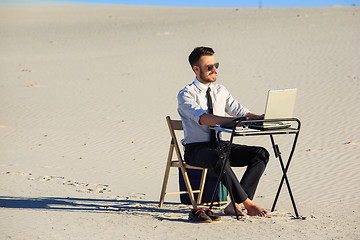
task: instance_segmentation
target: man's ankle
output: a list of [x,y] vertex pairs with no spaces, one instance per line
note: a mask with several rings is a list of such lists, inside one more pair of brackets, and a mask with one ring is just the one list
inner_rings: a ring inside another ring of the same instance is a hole
[[250,199],[248,198],[242,203],[246,209],[250,207],[253,207],[257,205]]

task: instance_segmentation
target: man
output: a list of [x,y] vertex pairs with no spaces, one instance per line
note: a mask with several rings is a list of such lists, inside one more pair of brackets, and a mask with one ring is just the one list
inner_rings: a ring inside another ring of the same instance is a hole
[[[224,86],[215,83],[217,76],[217,69],[220,65],[215,60],[213,49],[206,47],[198,47],[193,50],[189,57],[190,64],[196,76],[195,80],[179,92],[178,97],[178,112],[182,120],[184,131],[184,138],[182,142],[185,148],[184,160],[190,165],[208,168],[213,168],[218,175],[221,173],[221,164],[220,162],[213,131],[209,130],[209,126],[220,125],[232,121],[236,118],[246,116],[252,119],[262,119],[263,115],[260,116],[252,113],[246,108],[241,105],[235,100]],[[248,215],[253,216],[266,217],[268,212],[258,206],[252,201],[259,181],[261,176],[264,171],[269,158],[269,154],[267,150],[261,147],[233,144],[228,163],[225,167],[225,171],[236,202],[236,210],[231,202],[224,210],[225,214],[230,215],[235,215],[237,210],[240,216],[244,216]],[[239,167],[247,167],[240,183],[230,166]],[[197,220],[193,218],[204,218],[204,212],[192,210],[190,213],[192,220]],[[241,210],[240,204],[241,202],[247,211],[247,214]],[[225,113],[226,113],[233,117],[226,117]]]

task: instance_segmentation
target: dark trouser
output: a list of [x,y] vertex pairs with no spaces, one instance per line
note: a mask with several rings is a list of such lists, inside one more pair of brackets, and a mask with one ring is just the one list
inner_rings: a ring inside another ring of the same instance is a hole
[[[259,181],[266,167],[269,157],[268,151],[262,147],[232,144],[229,160],[226,165],[224,170],[233,193],[234,197],[236,203],[242,203],[248,198],[252,200],[254,196]],[[185,150],[184,161],[190,165],[208,168],[213,168],[219,177],[221,170],[221,165],[217,149],[215,148],[211,148],[208,143],[194,143],[185,145]],[[236,167],[243,167],[247,166],[246,170],[240,182],[238,180],[235,174],[231,168],[231,166]],[[221,182],[228,188],[230,188],[225,184],[224,177]],[[228,147],[228,143],[225,143],[225,150]]]

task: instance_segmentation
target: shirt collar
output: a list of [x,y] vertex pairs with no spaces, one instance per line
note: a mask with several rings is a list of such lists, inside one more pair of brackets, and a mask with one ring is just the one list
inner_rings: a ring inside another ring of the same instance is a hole
[[[195,86],[201,90],[202,91],[206,92],[208,88],[207,86],[202,83],[196,78],[195,78],[194,82]],[[209,86],[212,91],[212,84],[213,86],[212,82]]]

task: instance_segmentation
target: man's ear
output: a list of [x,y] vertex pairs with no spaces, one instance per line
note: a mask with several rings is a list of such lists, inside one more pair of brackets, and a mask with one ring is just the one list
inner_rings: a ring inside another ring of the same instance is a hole
[[198,66],[194,65],[193,67],[193,71],[198,74],[200,72],[200,68]]

